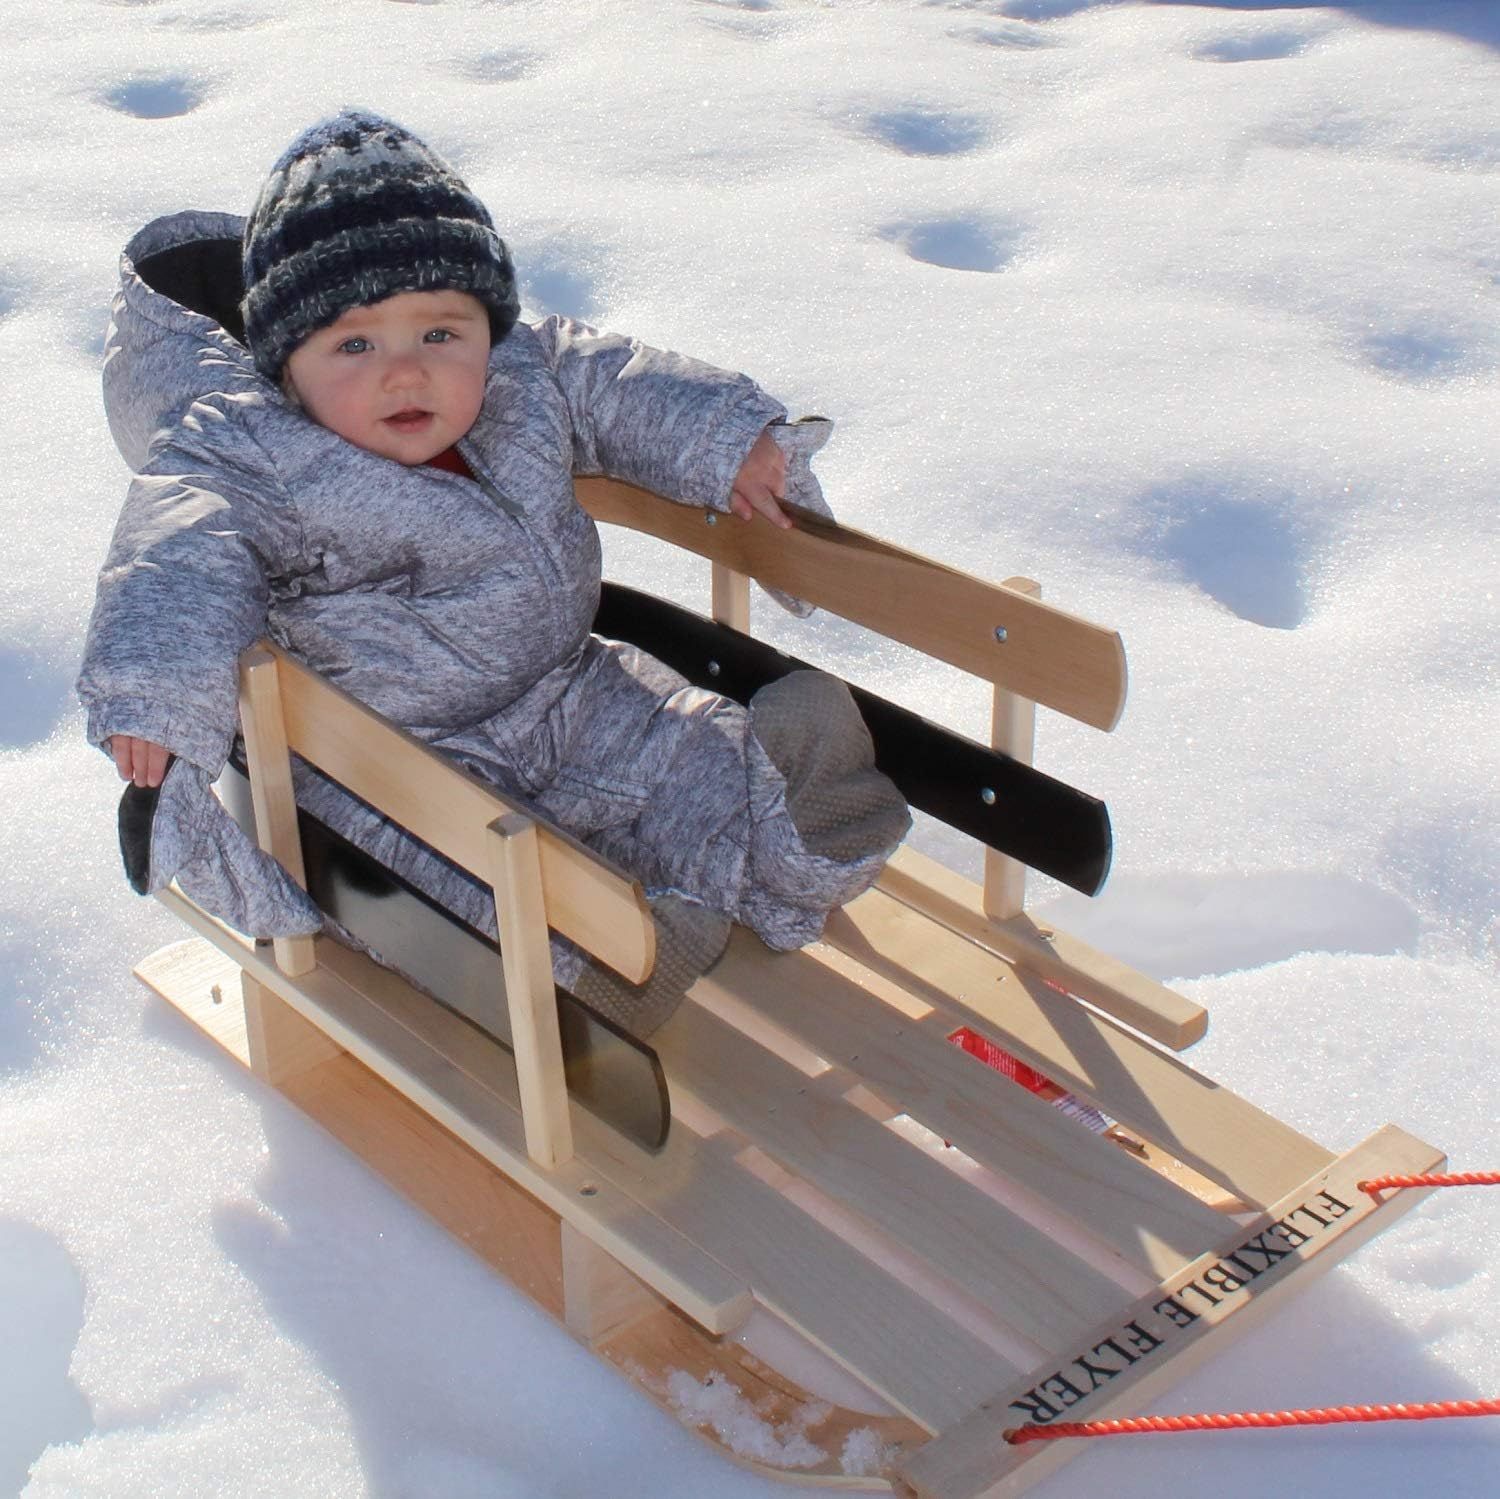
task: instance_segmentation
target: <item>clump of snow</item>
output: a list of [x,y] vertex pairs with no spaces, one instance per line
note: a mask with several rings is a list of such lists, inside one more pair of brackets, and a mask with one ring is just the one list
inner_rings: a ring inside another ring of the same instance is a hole
[[748,1398],[728,1381],[709,1376],[701,1380],[683,1370],[673,1370],[667,1375],[667,1395],[672,1406],[689,1425],[709,1428],[720,1442],[738,1455],[781,1468],[812,1468],[825,1461],[828,1454],[807,1437],[807,1429],[827,1417],[829,1407],[818,1402],[801,1405],[788,1420],[773,1422],[757,1411]]
[[840,1465],[843,1472],[852,1477],[870,1476],[883,1472],[890,1459],[890,1448],[872,1428],[858,1428],[847,1435],[840,1456]]

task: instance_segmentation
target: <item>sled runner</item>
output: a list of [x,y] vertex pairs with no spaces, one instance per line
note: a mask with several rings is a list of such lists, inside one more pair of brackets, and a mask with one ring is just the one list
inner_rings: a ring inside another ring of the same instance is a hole
[[[874,888],[831,917],[822,943],[777,955],[744,930],[648,1044],[624,1036],[551,985],[549,925],[634,982],[651,970],[655,934],[638,886],[269,647],[246,655],[241,713],[258,838],[353,931],[410,932],[399,974],[325,938],[249,944],[171,889],[162,897],[199,935],[146,958],[137,975],[335,1135],[660,1403],[743,1461],[795,1483],[962,1499],[1018,1494],[1072,1454],[1069,1442],[1010,1446],[1007,1427],[1134,1413],[1416,1202],[1410,1191],[1378,1204],[1355,1184],[1378,1174],[1433,1170],[1442,1153],[1391,1125],[1339,1156],[1197,1073],[1173,1056],[1203,1033],[1202,1008],[1025,913],[1026,865],[1093,892],[1108,871],[1109,826],[1102,804],[1030,767],[1035,703],[1108,730],[1124,706],[1124,659],[1118,636],[1043,603],[1024,579],[996,586],[810,518],[789,535],[682,507],[608,480],[580,480],[579,497],[596,518],[651,531],[712,560],[713,621],[617,589],[607,596],[598,628],[637,641],[703,685],[740,696],[796,664],[747,636],[750,576],[976,674],[994,686],[993,745],[976,745],[863,693],[879,761],[912,802],[986,843],[982,886],[903,849]],[[353,863],[292,801],[289,753],[297,753],[495,889],[501,944],[457,927],[391,878]],[[990,1042],[1118,1122],[1103,1136],[974,1058]]]

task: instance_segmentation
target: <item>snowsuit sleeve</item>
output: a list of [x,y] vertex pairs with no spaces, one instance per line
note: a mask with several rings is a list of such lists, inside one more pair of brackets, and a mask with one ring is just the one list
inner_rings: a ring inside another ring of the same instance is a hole
[[190,897],[239,930],[258,937],[306,934],[322,927],[319,910],[276,861],[261,852],[225,811],[209,788],[221,770],[237,731],[237,666],[239,654],[264,633],[271,579],[306,569],[300,524],[264,453],[228,410],[199,401],[132,483],[100,577],[77,690],[88,712],[88,736],[102,747],[117,732],[161,743],[177,757],[166,776],[152,825],[148,892],[176,880]]
[[237,728],[237,661],[239,654],[265,632],[270,580],[307,570],[300,524],[268,458],[239,421],[215,403],[197,402],[132,482],[99,579],[79,683],[91,741],[101,745],[115,732],[152,740],[216,777],[225,760]]
[[627,337],[601,333],[565,318],[551,316],[533,329],[566,400],[573,431],[574,471],[580,475],[608,474],[674,499],[727,512],[733,481],[751,446],[766,426],[786,420],[786,410],[748,378],[677,354],[653,349]]

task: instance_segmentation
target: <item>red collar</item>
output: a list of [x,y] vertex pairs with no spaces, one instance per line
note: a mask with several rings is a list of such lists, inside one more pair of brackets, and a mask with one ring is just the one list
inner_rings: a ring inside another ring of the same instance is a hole
[[426,461],[426,465],[457,474],[463,477],[474,478],[474,474],[458,450],[456,446],[451,446]]

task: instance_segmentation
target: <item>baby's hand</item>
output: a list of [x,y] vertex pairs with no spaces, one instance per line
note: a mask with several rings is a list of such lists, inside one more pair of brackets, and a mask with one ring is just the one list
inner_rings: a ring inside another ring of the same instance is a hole
[[161,785],[170,753],[163,747],[151,742],[125,735],[117,734],[111,737],[110,746],[121,778],[142,787],[155,787]]
[[732,488],[730,509],[741,518],[750,521],[757,512],[780,528],[791,529],[794,523],[778,503],[785,498],[786,461],[783,453],[767,431],[762,431],[739,470]]

